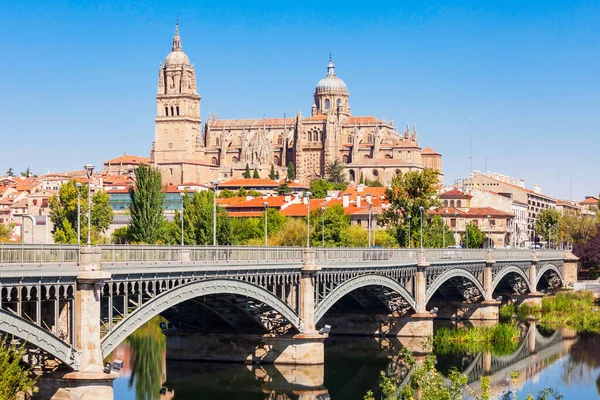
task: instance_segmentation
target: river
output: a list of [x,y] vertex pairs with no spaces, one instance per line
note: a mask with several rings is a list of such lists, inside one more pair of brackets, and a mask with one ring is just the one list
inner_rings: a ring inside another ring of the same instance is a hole
[[[165,341],[155,321],[149,325],[141,328],[114,351],[110,358],[123,360],[124,364],[120,377],[114,381],[114,398],[118,400],[216,399],[321,399],[347,400],[361,399],[369,389],[377,394],[380,371],[401,379],[406,376],[406,369],[396,356],[403,343],[396,338],[342,337],[331,336],[325,343],[325,364],[320,366],[285,366],[171,361],[165,359]],[[434,349],[438,362],[438,369],[444,373],[454,366],[468,375],[471,388],[478,390],[479,376],[484,373],[491,376],[492,386],[496,395],[508,389],[510,372],[516,371],[520,374],[517,383],[517,393],[522,400],[528,393],[551,387],[559,390],[566,399],[600,399],[600,336],[591,334],[578,334],[569,330],[546,331],[534,325],[523,328],[523,339],[509,350],[472,353]]]

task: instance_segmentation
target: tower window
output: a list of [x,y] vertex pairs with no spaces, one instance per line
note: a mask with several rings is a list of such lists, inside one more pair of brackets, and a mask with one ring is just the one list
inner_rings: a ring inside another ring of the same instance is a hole
[[374,141],[373,135],[371,134],[369,134],[368,137],[368,143],[373,143]]
[[327,99],[325,101],[325,109],[330,109],[330,101],[331,100]]
[[348,156],[346,155],[345,154],[342,158],[343,163],[348,163]]
[[220,141],[219,137],[216,137],[215,141],[216,139],[216,145],[219,146],[220,145]]
[[337,99],[336,104],[336,105],[338,108],[341,104],[341,100],[339,99]]
[[165,116],[168,116],[169,115],[168,111],[168,107],[165,107]]
[[216,157],[212,157],[212,165],[217,165],[218,163],[217,159]]
[[173,116],[174,115],[174,111],[173,107],[170,108],[171,116]]
[[176,107],[176,113],[178,117],[180,115],[179,106]]
[[274,156],[274,163],[276,166],[280,166],[280,160],[278,156]]

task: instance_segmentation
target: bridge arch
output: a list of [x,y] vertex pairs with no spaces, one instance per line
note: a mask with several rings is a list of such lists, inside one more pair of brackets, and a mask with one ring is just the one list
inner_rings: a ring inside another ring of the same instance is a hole
[[461,268],[451,268],[438,276],[426,291],[426,304],[429,302],[437,290],[445,283],[451,279],[457,277],[462,277],[472,282],[479,291],[484,299],[486,297],[486,293],[483,287],[475,275],[465,269]]
[[104,357],[108,356],[114,348],[132,333],[153,317],[174,306],[183,302],[200,296],[224,294],[234,294],[248,297],[262,302],[270,306],[284,317],[298,330],[302,331],[298,314],[274,294],[259,286],[236,279],[209,279],[189,282],[162,293],[147,302],[141,307],[137,309],[121,322],[101,340],[102,353]]
[[535,283],[536,289],[539,284],[541,280],[545,273],[549,272],[547,271],[552,271],[556,272],[560,279],[563,286],[564,286],[564,281],[561,270],[556,266],[553,264],[545,264],[538,270],[537,275],[537,282]]
[[51,333],[35,324],[4,310],[0,309],[0,331],[16,337],[20,338],[45,351],[57,358],[70,367],[75,370],[79,370],[79,353],[75,351],[73,347]]
[[530,281],[528,276],[522,269],[518,267],[513,265],[509,265],[501,269],[493,280],[492,283],[492,292],[494,292],[504,277],[512,273],[520,276],[525,282],[529,291],[529,292],[533,292]]
[[355,290],[369,286],[383,286],[395,292],[407,301],[414,311],[416,308],[416,302],[413,297],[400,283],[393,279],[385,276],[372,274],[355,277],[337,286],[328,296],[323,299],[315,310],[314,321],[315,325],[320,320],[331,307],[343,297]]

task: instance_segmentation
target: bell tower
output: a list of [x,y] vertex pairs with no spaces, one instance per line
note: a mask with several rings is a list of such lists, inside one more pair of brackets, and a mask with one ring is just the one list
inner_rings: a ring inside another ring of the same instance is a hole
[[201,121],[200,114],[200,96],[197,92],[196,77],[194,67],[187,56],[183,51],[177,21],[173,40],[171,53],[167,56],[164,65],[161,61],[158,74],[157,111],[155,122],[155,140],[153,144],[152,162],[157,163],[168,161],[182,161],[196,158],[195,149],[199,142]]

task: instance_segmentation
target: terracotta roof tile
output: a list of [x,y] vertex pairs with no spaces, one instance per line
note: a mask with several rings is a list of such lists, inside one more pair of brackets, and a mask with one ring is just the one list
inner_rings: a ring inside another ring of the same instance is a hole
[[238,187],[250,188],[257,187],[270,187],[275,188],[281,185],[278,182],[270,179],[265,178],[257,179],[249,178],[251,179],[234,179],[227,181],[219,183],[218,186],[219,188]]
[[475,217],[484,218],[488,216],[495,217],[514,217],[514,215],[506,212],[489,207],[472,207],[467,211],[466,216],[469,217]]
[[421,155],[442,155],[431,148],[432,147],[427,146],[426,148],[421,151]]
[[347,124],[361,124],[376,123],[380,121],[376,118],[372,116],[352,116],[354,117],[349,117],[346,123]]
[[144,164],[148,164],[150,161],[150,159],[146,157],[127,155],[126,154],[107,161],[103,164],[107,165],[112,164],[110,165],[126,164],[135,165]]
[[468,199],[472,198],[472,195],[463,192],[457,189],[452,189],[450,190],[440,194],[439,197],[443,199],[444,198],[457,198]]

